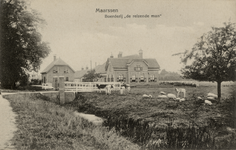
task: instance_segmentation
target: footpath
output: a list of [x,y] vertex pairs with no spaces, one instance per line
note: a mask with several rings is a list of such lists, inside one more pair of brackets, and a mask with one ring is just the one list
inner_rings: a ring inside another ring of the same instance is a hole
[[15,120],[16,114],[13,112],[11,107],[9,101],[2,97],[2,95],[0,95],[0,150],[11,150],[16,149],[12,146],[11,145],[11,139],[13,138],[14,134],[14,133],[17,129],[17,127],[15,123]]

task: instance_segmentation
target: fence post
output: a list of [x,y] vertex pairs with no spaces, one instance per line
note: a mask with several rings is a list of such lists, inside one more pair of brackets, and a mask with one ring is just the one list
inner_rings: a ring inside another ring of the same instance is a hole
[[64,104],[65,102],[65,89],[64,76],[60,76],[59,79],[59,90],[60,104]]
[[53,85],[52,85],[56,91],[57,89],[58,91],[58,77],[57,76],[53,76]]

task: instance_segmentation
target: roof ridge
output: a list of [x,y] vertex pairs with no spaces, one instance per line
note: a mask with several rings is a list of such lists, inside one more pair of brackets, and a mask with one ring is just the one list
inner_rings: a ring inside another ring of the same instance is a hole
[[58,58],[50,63],[41,73],[47,72],[46,73],[54,66],[57,65],[61,65],[64,66],[62,65],[68,66],[71,70],[75,72],[74,69],[71,68],[70,65],[69,65],[59,57],[60,58]]

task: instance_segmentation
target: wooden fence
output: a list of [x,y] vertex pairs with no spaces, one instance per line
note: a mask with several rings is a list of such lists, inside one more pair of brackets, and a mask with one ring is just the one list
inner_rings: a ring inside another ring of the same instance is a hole
[[[121,86],[121,83],[119,82],[64,82],[65,86],[63,87],[65,87],[65,91],[83,92],[92,92],[97,91],[99,90],[96,85],[98,84],[103,85],[113,85],[114,88],[110,89],[113,90],[120,90]],[[105,89],[102,89],[102,91],[104,90],[105,92]]]

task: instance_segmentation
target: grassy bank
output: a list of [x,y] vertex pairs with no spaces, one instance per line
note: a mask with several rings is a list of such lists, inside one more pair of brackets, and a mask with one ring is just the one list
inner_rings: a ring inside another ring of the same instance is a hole
[[5,97],[10,101],[13,111],[17,113],[16,121],[18,129],[13,139],[13,143],[17,149],[54,149],[59,150],[72,149],[70,150],[79,149],[128,149],[126,150],[135,149],[133,150],[139,149],[139,147],[115,133],[114,130],[109,130],[103,127],[97,127],[83,119],[78,117],[73,117],[73,110],[69,110],[62,107],[53,103],[34,97],[25,97],[22,95],[10,95]]
[[[174,93],[174,88],[165,87],[158,88],[140,87],[132,88],[132,89],[130,94],[121,95],[117,92],[113,92],[111,95],[107,95],[98,93],[81,93],[77,95],[77,99],[70,103],[65,105],[65,107],[72,108],[82,112],[91,113],[107,119],[104,125],[110,128],[115,128],[117,132],[126,137],[130,138],[133,142],[137,143],[141,146],[151,149],[164,148],[188,148],[215,148],[213,149],[231,147],[235,144],[235,132],[231,132],[230,130],[233,125],[232,118],[232,104],[234,99],[229,94],[231,90],[224,88],[222,89],[224,98],[220,102],[216,101],[211,106],[207,105],[196,99],[196,97],[200,96],[204,98],[208,92],[214,92],[214,87],[187,87],[187,100],[181,103],[173,100],[157,99],[157,97],[161,91],[168,93]],[[143,98],[142,94],[151,94],[153,98]]]

